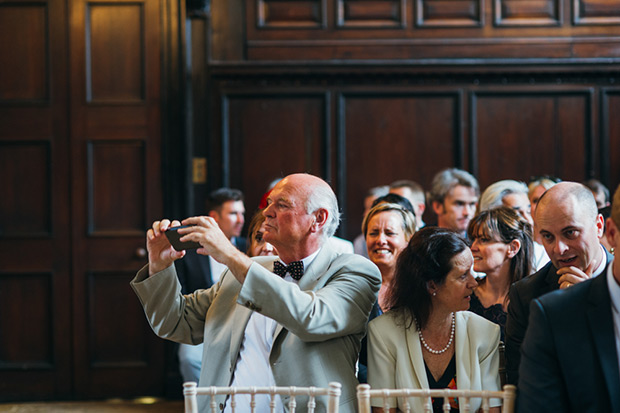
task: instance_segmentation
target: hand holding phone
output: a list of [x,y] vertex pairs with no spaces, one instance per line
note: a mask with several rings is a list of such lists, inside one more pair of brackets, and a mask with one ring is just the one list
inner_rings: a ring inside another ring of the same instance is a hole
[[179,240],[184,234],[179,234],[178,229],[183,228],[190,227],[186,225],[184,226],[178,226],[170,228],[164,232],[169,241],[173,247],[177,251],[196,249],[201,248],[201,244],[197,242],[191,241],[187,241],[183,242]]

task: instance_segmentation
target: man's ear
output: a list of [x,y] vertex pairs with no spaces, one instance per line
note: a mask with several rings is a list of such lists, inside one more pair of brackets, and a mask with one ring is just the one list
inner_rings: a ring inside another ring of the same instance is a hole
[[217,221],[219,220],[220,216],[220,214],[215,210],[211,210],[210,212],[209,210],[208,216],[213,218]]
[[313,232],[317,232],[326,224],[329,214],[327,210],[321,208],[314,213],[314,221],[312,225],[312,230]]
[[604,235],[605,229],[605,221],[602,215],[603,214],[598,214],[596,221],[597,233],[599,239],[603,237],[605,234]]
[[517,239],[513,239],[508,245],[508,250],[507,254],[508,258],[512,259],[519,251],[521,247],[521,241]]
[[616,245],[615,237],[620,230],[613,220],[609,217],[606,222],[606,229],[605,234],[609,243],[610,246],[615,249],[619,247],[619,245]]
[[436,215],[440,215],[443,214],[444,210],[443,203],[437,202],[438,201],[433,201],[432,203],[432,207],[434,212]]

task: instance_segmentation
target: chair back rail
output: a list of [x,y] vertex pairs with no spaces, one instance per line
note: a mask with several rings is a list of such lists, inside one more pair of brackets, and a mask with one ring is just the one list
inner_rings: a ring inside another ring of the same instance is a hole
[[289,412],[294,413],[297,406],[296,396],[309,396],[307,413],[314,413],[316,406],[316,396],[328,396],[328,406],[327,413],[338,413],[339,402],[341,393],[341,384],[336,382],[330,382],[328,388],[314,387],[298,387],[294,386],[284,387],[273,386],[267,387],[259,387],[255,386],[247,387],[228,387],[220,386],[198,387],[195,382],[185,382],[184,387],[185,413],[198,413],[197,402],[197,395],[206,395],[211,396],[210,408],[212,413],[217,413],[219,410],[214,396],[219,395],[226,395],[230,396],[230,404],[232,412],[235,412],[236,407],[235,395],[240,394],[246,394],[251,396],[251,412],[255,413],[255,396],[258,394],[265,394],[270,395],[270,409],[271,413],[275,413],[276,407],[276,395],[286,395],[290,397],[288,404]]
[[360,384],[357,389],[358,405],[359,413],[371,413],[371,398],[383,398],[383,411],[388,412],[390,408],[395,408],[398,406],[389,406],[389,398],[404,398],[404,413],[411,413],[411,408],[407,399],[413,397],[426,399],[424,406],[424,413],[432,413],[431,398],[444,398],[443,408],[444,412],[450,412],[449,398],[460,398],[464,402],[463,406],[466,411],[470,411],[469,403],[471,398],[482,398],[482,412],[489,413],[489,400],[494,398],[503,400],[502,409],[502,413],[510,413],[514,412],[514,408],[516,395],[516,387],[513,385],[505,385],[502,391],[487,391],[448,389],[371,389],[368,384]]

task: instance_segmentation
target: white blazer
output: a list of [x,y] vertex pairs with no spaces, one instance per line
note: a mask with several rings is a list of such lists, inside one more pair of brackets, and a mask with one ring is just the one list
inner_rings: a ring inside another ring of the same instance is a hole
[[[426,373],[419,336],[414,324],[406,330],[400,322],[402,318],[391,311],[371,321],[369,326],[368,381],[372,389],[394,388],[428,389],[429,385]],[[455,312],[455,338],[456,376],[458,389],[484,390],[495,391],[500,390],[499,365],[499,353],[498,348],[500,337],[499,326],[469,311]],[[412,397],[409,401],[412,411],[423,411],[425,399]],[[481,405],[481,398],[470,399],[470,408],[475,412]],[[403,401],[392,398],[389,405],[404,411]],[[383,406],[383,399],[372,399],[372,406]],[[491,399],[490,407],[502,405],[500,399]],[[464,402],[460,400],[461,411]]]

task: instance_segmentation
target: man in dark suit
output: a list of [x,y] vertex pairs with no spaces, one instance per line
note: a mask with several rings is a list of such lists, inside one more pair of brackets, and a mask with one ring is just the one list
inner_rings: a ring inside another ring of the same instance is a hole
[[507,382],[517,385],[520,359],[520,349],[527,328],[531,301],[551,291],[568,287],[603,273],[611,258],[600,243],[604,225],[603,217],[598,212],[594,198],[590,190],[582,184],[571,182],[562,182],[547,190],[540,199],[535,214],[535,230],[541,237],[550,262],[536,273],[517,282],[510,288],[506,332],[506,364]]
[[[619,365],[620,335],[620,260],[615,260],[602,275],[565,290],[554,292],[532,301],[529,325],[522,347],[522,357],[520,369],[518,408],[524,412],[620,412],[620,369]],[[620,186],[615,195],[611,218],[607,220],[608,229],[607,238],[614,250],[620,243]]]
[[[227,238],[242,252],[246,252],[246,241],[240,235],[243,228],[245,211],[242,192],[236,189],[226,188],[220,188],[210,193],[207,200],[207,206],[208,216],[213,218]],[[209,288],[218,281],[221,274],[227,267],[207,255],[197,254],[196,250],[188,250],[182,260],[175,261],[175,268],[184,294],[189,294],[197,290]],[[203,347],[202,344],[196,345],[180,344],[178,352],[179,368],[184,381],[198,381],[200,374]]]

